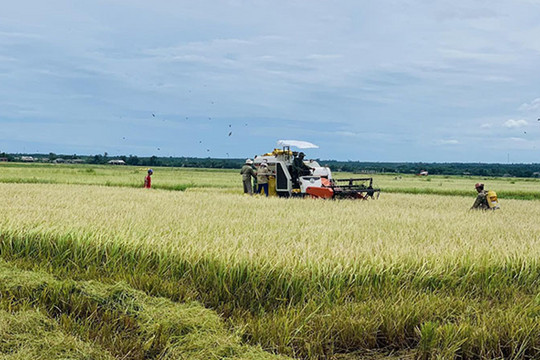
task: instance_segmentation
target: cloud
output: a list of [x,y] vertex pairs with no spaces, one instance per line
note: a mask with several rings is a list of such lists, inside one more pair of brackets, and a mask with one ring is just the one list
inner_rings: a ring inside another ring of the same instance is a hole
[[339,54],[311,54],[306,57],[306,58],[312,60],[331,60],[343,58],[343,55]]
[[473,51],[469,51],[457,49],[450,49],[440,49],[439,52],[445,57],[451,60],[467,60],[476,61],[482,63],[508,64],[516,61],[516,55],[508,53],[498,52],[494,50],[490,52],[487,51],[483,52]]
[[356,137],[360,135],[360,134],[355,132],[349,131],[335,131],[334,134],[339,136],[352,137]]
[[511,120],[507,120],[504,124],[505,127],[510,128],[520,128],[525,126],[528,124],[526,120],[517,120],[509,119]]
[[[170,144],[174,155],[201,155],[195,148],[200,139],[213,142],[225,152],[242,155],[246,147],[232,141],[237,135],[252,138],[250,148],[272,146],[281,133],[296,134],[301,140],[308,134],[314,143],[326,144],[323,156],[346,159],[353,153],[364,155],[366,144],[375,149],[365,156],[382,161],[395,159],[472,160],[470,153],[482,154],[481,160],[492,161],[501,158],[500,154],[477,151],[489,146],[484,139],[487,131],[506,147],[517,147],[506,136],[520,136],[526,128],[529,140],[535,133],[532,112],[540,109],[537,65],[540,46],[536,17],[538,0],[502,1],[495,4],[462,1],[425,3],[412,1],[373,3],[348,0],[338,3],[293,1],[277,6],[271,2],[247,2],[242,0],[183,2],[78,2],[76,6],[67,0],[56,1],[56,8],[36,0],[7,3],[2,9],[0,32],[0,125],[17,136],[8,150],[18,151],[33,138],[44,143],[43,128],[28,126],[19,132],[16,124],[32,121],[62,124],[53,128],[55,136],[47,141],[50,151],[93,152],[116,147],[119,135],[134,141],[125,145],[125,151],[148,153],[142,140],[157,142],[163,151]],[[221,128],[239,119],[248,119],[232,138],[222,135]],[[203,123],[188,132],[181,130],[174,134],[164,127],[173,124]],[[144,122],[143,116],[154,111],[161,116],[158,122]],[[89,141],[64,141],[78,134],[87,136]],[[536,152],[524,153],[522,160],[535,161]],[[85,124],[84,129],[70,127],[66,124]],[[270,136],[262,131],[271,126]]]
[[38,39],[42,38],[42,36],[37,34],[20,32],[12,32],[0,31],[0,39],[4,39],[2,40],[4,41],[8,39]]
[[502,83],[507,83],[514,82],[515,80],[513,77],[509,76],[489,75],[483,77],[483,80],[487,82]]
[[529,111],[540,110],[540,97],[533,100],[529,103],[523,103],[519,108],[520,111]]
[[459,144],[459,141],[454,139],[441,139],[436,142],[437,145],[455,145]]

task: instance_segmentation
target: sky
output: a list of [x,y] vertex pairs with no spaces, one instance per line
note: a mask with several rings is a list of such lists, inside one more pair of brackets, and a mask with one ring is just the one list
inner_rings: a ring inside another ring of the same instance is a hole
[[94,0],[21,0],[3,3],[0,15],[0,151],[15,153],[101,154],[249,158],[272,150],[280,139],[308,140],[320,147],[306,151],[308,158],[363,161],[540,163],[540,0],[455,1],[263,0],[184,1]]

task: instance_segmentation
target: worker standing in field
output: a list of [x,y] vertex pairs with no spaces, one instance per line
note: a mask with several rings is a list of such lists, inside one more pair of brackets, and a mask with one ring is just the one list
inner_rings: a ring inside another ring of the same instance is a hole
[[256,178],[255,173],[255,172],[252,167],[253,161],[250,159],[246,159],[245,163],[240,172],[242,176],[244,194],[247,194],[252,195],[253,193],[252,182],[252,178]]
[[484,190],[484,184],[480,183],[475,184],[475,188],[478,193],[477,197],[474,203],[471,208],[471,210],[475,209],[480,210],[490,210],[490,209],[494,210],[499,209],[499,206],[497,196],[494,191],[490,191]]
[[151,169],[149,169],[147,173],[147,175],[144,180],[144,188],[151,188],[151,175],[153,174],[153,170]]
[[272,174],[268,168],[268,167],[267,163],[262,162],[257,172],[257,178],[258,188],[257,193],[260,194],[262,189],[264,189],[264,191],[267,198],[269,194],[268,182],[269,180],[269,176],[272,175]]

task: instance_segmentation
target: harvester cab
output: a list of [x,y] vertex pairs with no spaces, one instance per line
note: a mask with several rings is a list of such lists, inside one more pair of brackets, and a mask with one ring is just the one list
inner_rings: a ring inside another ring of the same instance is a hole
[[270,152],[254,158],[254,166],[259,167],[264,161],[273,175],[269,182],[269,194],[283,197],[300,196],[309,196],[315,198],[333,199],[337,198],[358,199],[378,198],[381,190],[373,188],[373,178],[365,178],[334,179],[330,167],[322,166],[315,160],[304,160],[302,152],[292,151],[291,146],[301,149],[318,148],[318,146],[308,142],[295,140],[280,140],[277,144],[283,148],[277,148]]

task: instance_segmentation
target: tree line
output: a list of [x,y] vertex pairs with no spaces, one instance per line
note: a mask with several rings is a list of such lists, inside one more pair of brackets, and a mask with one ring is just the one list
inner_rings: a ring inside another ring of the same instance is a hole
[[[516,177],[540,177],[540,164],[534,163],[503,164],[499,163],[434,163],[412,162],[372,162],[325,160],[315,159],[323,166],[329,166],[332,171],[340,171],[356,173],[385,173],[408,174],[417,174],[421,171],[426,171],[431,175],[463,175],[493,177],[511,176]],[[52,162],[60,158],[67,160],[78,160],[88,164],[106,164],[112,159],[125,161],[126,165],[139,166],[189,167],[194,168],[239,169],[244,163],[245,159],[235,158],[215,158],[177,157],[160,157],[156,156],[142,157],[134,155],[110,156],[106,153],[93,155],[71,155],[50,153],[46,155],[42,154],[18,154],[0,153],[0,158],[9,161],[16,161],[23,156],[32,156],[36,161],[45,162]]]

